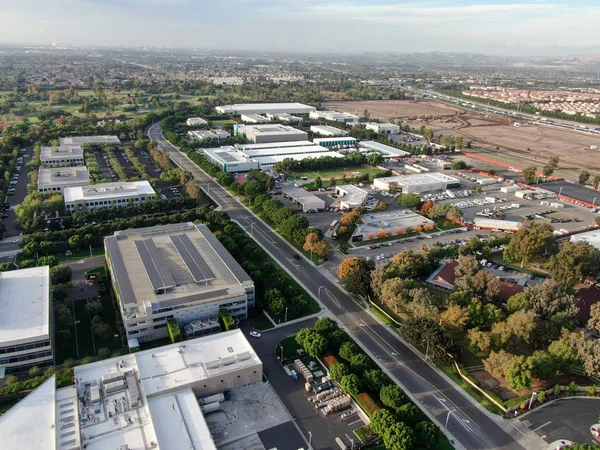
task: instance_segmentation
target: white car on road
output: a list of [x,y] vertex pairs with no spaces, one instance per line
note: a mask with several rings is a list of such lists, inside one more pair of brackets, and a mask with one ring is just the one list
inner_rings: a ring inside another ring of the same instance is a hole
[[259,332],[255,331],[252,331],[248,334],[252,337],[257,338],[259,338],[263,335]]

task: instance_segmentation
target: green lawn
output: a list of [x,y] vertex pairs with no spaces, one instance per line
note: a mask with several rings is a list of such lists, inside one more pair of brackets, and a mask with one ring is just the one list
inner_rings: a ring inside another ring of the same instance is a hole
[[233,120],[229,119],[225,120],[217,120],[211,121],[213,126],[220,125],[218,126],[232,125],[238,123]]
[[250,312],[248,320],[251,326],[255,329],[261,331],[273,328],[274,326],[267,316],[258,308],[253,308]]
[[459,376],[451,366],[447,365],[439,365],[438,367],[451,379],[463,389],[467,393],[488,410],[494,414],[502,415],[502,411],[501,411],[492,403],[485,397],[478,392],[461,377]]
[[282,352],[281,348],[283,347],[283,355],[285,360],[296,358],[299,356],[297,350],[302,348],[295,340],[296,335],[288,336],[278,343],[275,349],[276,353],[276,356],[281,357]]
[[55,255],[59,261],[77,260],[91,257],[92,256],[97,256],[104,255],[105,251],[104,246],[100,246],[98,247],[92,248],[92,252],[91,256],[89,247],[87,248],[72,252],[72,254],[68,256],[64,253],[57,254]]

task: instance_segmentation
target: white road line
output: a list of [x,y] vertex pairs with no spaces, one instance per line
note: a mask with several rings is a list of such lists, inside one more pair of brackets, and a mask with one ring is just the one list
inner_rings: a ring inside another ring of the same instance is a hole
[[511,422],[511,426],[513,426],[513,428],[523,435],[524,436],[525,436],[525,432],[524,434],[520,429],[515,426],[513,422]]
[[465,423],[465,419],[461,419],[456,413],[455,411],[450,409],[446,404],[446,400],[445,399],[441,399],[436,396],[434,396],[443,407],[447,410],[449,414],[453,416],[467,431],[472,432],[473,430]]
[[353,422],[347,424],[349,427],[355,424],[363,422],[362,419],[358,419],[360,420],[357,420]]

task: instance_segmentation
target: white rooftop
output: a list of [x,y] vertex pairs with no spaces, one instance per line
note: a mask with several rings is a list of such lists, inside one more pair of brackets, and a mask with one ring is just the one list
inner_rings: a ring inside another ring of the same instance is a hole
[[284,136],[291,135],[306,135],[306,132],[286,125],[278,124],[251,124],[249,125],[236,125],[236,130],[244,132],[259,136],[274,135],[280,135]]
[[63,194],[65,203],[80,201],[89,201],[101,199],[110,199],[128,198],[135,195],[145,195],[153,196],[156,194],[150,183],[146,180],[141,181],[127,182],[103,183],[94,185],[84,186],[67,187],[63,190]]
[[410,156],[410,153],[396,148],[391,146],[387,145],[374,141],[369,141],[365,140],[360,142],[360,146],[367,148],[371,150],[376,151],[383,154],[383,156],[394,157],[401,157]]
[[247,152],[246,151],[266,149],[296,148],[299,147],[311,147],[315,145],[313,142],[307,140],[305,141],[276,142],[268,143],[242,144],[235,144],[235,147],[241,151]]
[[596,248],[600,249],[600,229],[597,229],[589,231],[572,235],[570,241],[573,242],[587,242]]
[[347,136],[349,133],[346,131],[332,126],[326,125],[311,125],[310,130],[316,133],[333,136]]
[[452,183],[458,183],[459,179],[437,172],[428,172],[426,173],[410,174],[406,175],[389,177],[384,177],[377,179],[386,183],[397,183],[402,186],[413,186],[435,182]]
[[55,410],[55,377],[52,376],[0,417],[0,447],[4,450],[23,450],[30,449],[56,450],[55,433],[55,425],[56,421]]
[[306,203],[304,202],[314,201],[322,202],[324,201],[320,198],[302,188],[297,187],[284,188],[283,194],[290,196],[291,198],[300,203]]
[[298,154],[317,154],[313,157],[320,157],[318,154],[330,152],[330,149],[317,145],[313,144],[309,146],[263,149],[253,150],[245,148],[246,149],[240,150],[250,158],[261,158],[269,156],[291,155]]
[[0,346],[14,345],[34,340],[49,339],[50,297],[50,277],[49,266],[41,266],[39,267],[22,269],[0,273]]
[[313,141],[316,144],[326,143],[341,142],[356,142],[356,139],[353,137],[346,136],[344,137],[332,137],[318,138],[314,138]]
[[224,113],[307,113],[316,110],[316,108],[303,104],[290,102],[292,103],[258,103],[238,104],[224,105],[216,107],[217,111]]
[[42,189],[50,187],[58,187],[83,185],[87,185],[89,182],[89,173],[86,166],[74,166],[72,167],[48,168],[40,168],[38,175],[38,188]]
[[117,136],[109,135],[101,135],[97,136],[83,136],[65,137],[59,139],[60,146],[69,146],[86,144],[102,144],[106,143],[113,144],[120,144],[120,140]]
[[365,190],[350,184],[338,186],[337,185],[336,190],[344,195],[342,201],[346,203],[351,206],[358,206],[363,204],[368,196],[368,192]]
[[80,145],[73,145],[75,146],[55,147],[57,146],[49,147],[42,147],[41,149],[40,158],[42,161],[54,158],[63,158],[67,157],[76,158],[83,158],[83,151]]

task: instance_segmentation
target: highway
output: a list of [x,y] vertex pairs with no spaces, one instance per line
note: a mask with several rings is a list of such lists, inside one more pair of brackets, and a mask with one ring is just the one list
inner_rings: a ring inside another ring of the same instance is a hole
[[[296,252],[287,242],[250,212],[176,147],[165,140],[157,122],[148,129],[149,138],[158,142],[159,146],[166,151],[177,166],[193,174],[207,194],[216,201],[231,218],[241,226],[311,293],[336,316],[341,324],[399,383],[420,405],[443,426],[447,423],[447,430],[454,437],[457,448],[476,449],[524,449],[518,440],[523,438],[522,433],[512,428],[510,422],[491,417],[480,405],[474,403],[461,389],[450,382],[400,340],[396,334],[375,319],[318,269],[306,259],[296,260],[291,255]],[[527,444],[528,449],[540,446],[537,442],[535,446]]]

